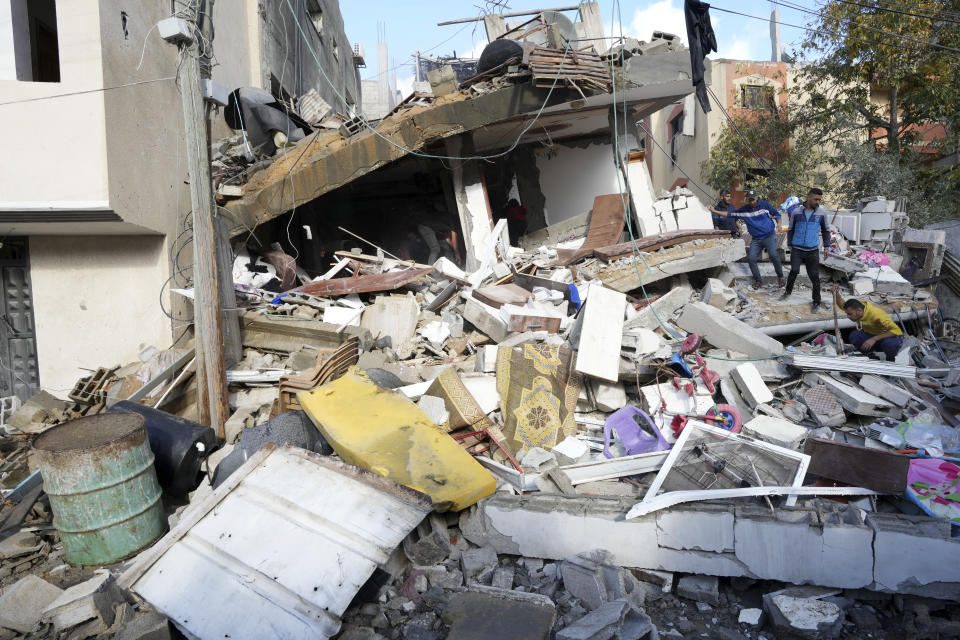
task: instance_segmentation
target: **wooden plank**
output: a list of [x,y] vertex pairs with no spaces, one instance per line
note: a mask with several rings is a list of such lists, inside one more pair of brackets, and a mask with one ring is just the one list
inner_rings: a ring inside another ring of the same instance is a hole
[[434,271],[432,267],[420,269],[411,269],[389,273],[368,275],[348,278],[337,278],[311,283],[289,290],[302,292],[317,296],[324,296],[343,295],[351,293],[367,293],[394,290],[427,276]]
[[[711,229],[706,230],[685,230],[662,233],[643,237],[636,239],[636,247],[642,251],[652,251],[662,248],[698,239],[704,239],[728,237],[730,232]],[[595,257],[608,262],[633,253],[634,247],[634,242],[627,242],[609,246],[596,248],[592,253]]]
[[622,233],[625,222],[624,205],[626,194],[608,194],[595,197],[586,239],[579,249],[573,250],[557,249],[558,257],[555,264],[565,266],[582,258],[592,254],[595,248],[607,246],[618,239]]
[[564,294],[566,299],[569,299],[569,287],[568,283],[555,281],[549,279],[527,274],[517,273],[515,276],[515,283],[520,286],[532,292],[534,287],[540,287],[559,292]]
[[590,284],[584,311],[575,368],[578,372],[615,383],[618,378],[626,295],[603,287],[596,283]]
[[898,495],[906,491],[910,457],[888,451],[863,447],[832,441],[812,438],[806,440],[803,452],[811,456],[811,462],[807,472],[832,480],[859,487],[864,487],[882,493]]
[[505,304],[510,304],[523,305],[532,298],[531,292],[515,284],[503,284],[480,288],[473,291],[473,297],[487,305],[491,306],[498,309]]

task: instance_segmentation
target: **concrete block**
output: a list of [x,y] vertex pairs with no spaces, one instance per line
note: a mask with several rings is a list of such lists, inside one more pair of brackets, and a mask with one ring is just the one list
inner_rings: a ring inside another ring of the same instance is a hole
[[922,516],[908,516],[900,514],[871,513],[867,517],[867,523],[874,532],[874,567],[875,589],[891,592],[953,600],[960,600],[960,580],[957,569],[960,565],[960,538],[951,538],[943,520],[938,521]]
[[725,309],[727,305],[732,303],[737,300],[737,293],[731,288],[726,286],[719,280],[715,278],[709,278],[703,292],[702,302],[721,310]]
[[459,640],[486,640],[490,638],[523,638],[531,640],[549,640],[556,615],[556,607],[549,598],[540,594],[509,591],[489,587],[471,586],[468,591],[453,594],[443,612],[443,620],[451,626],[447,637]]
[[892,383],[878,376],[867,374],[862,376],[859,381],[860,385],[868,392],[876,396],[893,403],[901,407],[905,407],[913,396],[912,394],[902,387]]
[[693,575],[695,576],[685,576],[680,579],[677,584],[677,592],[678,596],[699,602],[701,602],[716,606],[720,605],[718,578],[715,576],[711,576]]
[[43,614],[44,619],[51,622],[57,630],[64,630],[93,619],[100,619],[106,627],[112,625],[114,619],[115,605],[124,600],[113,578],[107,571],[96,575],[91,579],[69,588],[47,607]]
[[817,640],[821,640],[838,637],[845,616],[841,608],[835,604],[811,598],[798,598],[777,593],[763,595],[764,610],[770,618],[771,623],[777,631],[785,636]]
[[423,395],[417,402],[417,407],[421,409],[433,422],[439,426],[445,426],[449,419],[449,412],[446,408],[445,403],[443,399],[435,396]]
[[550,450],[557,458],[561,465],[574,464],[587,458],[590,451],[589,447],[584,441],[570,435]]
[[26,634],[34,630],[39,624],[43,613],[47,606],[54,601],[63,593],[61,589],[32,574],[28,574],[12,585],[5,589],[0,599],[0,626]]
[[625,329],[638,328],[656,329],[659,325],[656,315],[665,321],[673,316],[675,312],[689,302],[693,294],[693,288],[683,285],[672,289],[667,293],[654,300],[652,304],[639,310],[636,316],[626,322],[624,326]]
[[118,631],[113,640],[171,640],[170,626],[167,617],[155,612],[147,612],[135,618]]
[[468,298],[464,306],[463,318],[475,326],[478,330],[482,332],[498,343],[506,339],[509,332],[507,325],[499,316],[496,310],[480,302],[474,298]]
[[686,305],[677,321],[678,326],[686,331],[699,334],[712,345],[720,348],[735,349],[751,357],[778,355],[784,352],[784,346],[773,338],[719,310],[701,302],[694,302]]
[[870,584],[873,578],[873,535],[869,527],[864,524],[857,511],[850,509],[845,523],[833,525],[823,522],[817,511],[804,509],[778,509],[774,515],[764,508],[752,505],[737,507],[735,524],[736,558],[744,565],[745,573],[756,577],[800,584],[816,584],[847,588],[858,588]]
[[461,557],[461,562],[464,578],[468,581],[485,569],[498,566],[498,560],[496,551],[492,547],[485,546],[475,549],[468,549],[462,552]]
[[592,381],[596,410],[608,413],[616,411],[624,407],[627,403],[627,396],[623,383],[613,383],[595,379]]
[[770,402],[775,398],[762,378],[757,368],[753,363],[745,362],[735,367],[731,372],[731,376],[734,380],[743,398],[754,408],[761,404]]
[[637,569],[632,572],[637,578],[646,582],[659,586],[664,593],[671,593],[673,586],[675,577],[673,572],[652,570],[648,569]]
[[741,433],[788,449],[798,449],[802,440],[807,436],[808,430],[804,427],[782,419],[764,415],[759,415],[743,425]]
[[738,617],[738,623],[753,626],[758,626],[762,624],[764,613],[762,609],[756,608],[745,608],[740,610]]
[[895,414],[899,415],[898,410],[889,402],[852,385],[841,382],[825,374],[806,374],[804,377],[805,381],[814,379],[825,386],[837,399],[843,408],[852,413],[863,416],[891,416]]
[[475,360],[475,372],[494,373],[496,369],[496,364],[498,352],[498,345],[483,345],[478,349]]
[[641,610],[629,602],[622,600],[618,600],[603,605],[560,631],[556,635],[557,640],[606,640],[613,638],[624,640],[640,640],[646,638],[657,639],[657,631],[650,618]]
[[502,589],[511,590],[513,587],[515,572],[514,566],[507,566],[494,569],[492,577],[491,586]]
[[734,511],[728,506],[704,504],[702,509],[685,509],[681,506],[656,513],[657,529],[657,542],[662,547],[681,550],[709,551],[719,553],[731,552],[735,551],[734,528]]
[[32,533],[27,531],[17,531],[8,537],[0,541],[0,559],[10,559],[34,553],[42,548],[42,543],[38,537]]

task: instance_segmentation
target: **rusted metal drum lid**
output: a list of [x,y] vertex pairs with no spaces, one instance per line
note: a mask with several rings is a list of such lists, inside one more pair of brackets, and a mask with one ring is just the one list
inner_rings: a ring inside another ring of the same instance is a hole
[[73,451],[94,450],[129,437],[144,429],[144,417],[134,413],[103,413],[77,419],[49,429],[36,438],[33,443],[33,449],[55,453]]

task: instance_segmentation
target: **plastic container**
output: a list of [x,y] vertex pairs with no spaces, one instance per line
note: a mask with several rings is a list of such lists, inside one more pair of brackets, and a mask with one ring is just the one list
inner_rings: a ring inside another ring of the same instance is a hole
[[[607,418],[604,425],[604,455],[608,458],[614,457],[610,452],[611,433],[615,430],[626,450],[626,455],[633,455],[670,449],[670,445],[650,417],[643,411],[636,407],[628,406],[620,409]],[[638,419],[643,418],[649,426],[649,430]]]
[[144,418],[150,446],[155,456],[155,468],[158,480],[164,491],[173,496],[183,496],[197,488],[202,478],[201,468],[203,461],[217,446],[216,434],[213,429],[168,413],[130,401],[121,401],[111,407],[106,413],[129,412],[139,414]]

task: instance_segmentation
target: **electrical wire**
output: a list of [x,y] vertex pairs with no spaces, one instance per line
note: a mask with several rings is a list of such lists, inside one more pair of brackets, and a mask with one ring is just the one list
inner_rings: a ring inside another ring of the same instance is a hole
[[[960,54],[960,49],[921,40],[905,35],[891,32],[858,23],[851,19],[839,17],[834,19],[839,20],[853,26],[880,34],[930,47]],[[818,16],[822,18],[829,18],[820,11],[815,11],[781,0],[770,0],[772,4],[779,5],[805,13]]]
[[857,6],[863,8],[876,10],[880,12],[907,16],[934,20],[954,24],[960,25],[960,21],[951,19],[949,17],[914,13],[894,9],[886,8],[882,6],[863,3],[852,0],[832,0],[839,3]]
[[164,77],[127,83],[106,87],[57,94],[16,100],[0,102],[0,107],[4,106],[34,102],[46,100],[108,91],[135,86],[171,80],[176,80],[176,76]]
[[[430,159],[456,160],[461,161],[494,159],[506,156],[518,146],[523,137],[537,122],[546,108],[559,81],[569,52],[571,48],[571,41],[567,40],[563,55],[555,77],[541,106],[532,120],[520,133],[514,143],[507,149],[497,154],[473,156],[455,156],[431,154],[415,151],[397,143],[378,131],[364,118],[357,116],[358,120],[369,130],[392,146],[407,154]],[[348,102],[329,77],[312,45],[307,38],[300,20],[296,19],[296,23],[302,37],[315,61],[322,76],[343,105],[348,105]],[[579,7],[574,20],[579,19],[580,13]],[[286,0],[286,4],[292,9],[291,0]]]
[[[799,29],[814,33],[824,33],[849,40],[863,43],[875,46],[884,46],[893,47],[902,50],[902,45],[895,43],[890,43],[868,40],[833,31],[787,23],[777,19],[776,23],[785,26]],[[722,8],[711,3],[711,9],[722,12],[749,18],[766,22],[773,22],[771,19]],[[925,46],[939,47],[933,43],[922,42]],[[960,49],[946,48],[949,50],[960,53]],[[899,38],[903,36],[894,36]],[[960,56],[950,56],[953,57],[960,57]]]

